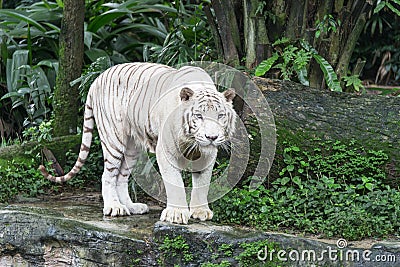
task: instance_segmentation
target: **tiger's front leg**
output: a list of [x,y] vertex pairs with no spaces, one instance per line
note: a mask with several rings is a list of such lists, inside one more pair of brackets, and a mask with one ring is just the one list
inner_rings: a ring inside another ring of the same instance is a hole
[[190,216],[186,196],[184,184],[182,179],[181,172],[177,167],[173,165],[174,161],[172,156],[169,158],[166,157],[168,154],[157,146],[156,151],[156,156],[159,167],[165,187],[167,196],[167,206],[162,212],[160,219],[162,221],[171,222],[169,223],[187,224],[189,220]]
[[212,154],[208,154],[208,159],[203,161],[204,166],[197,167],[200,171],[192,173],[192,188],[190,206],[190,214],[192,218],[202,220],[200,221],[211,220],[213,217],[213,213],[208,205],[208,194],[211,180],[212,172],[216,157],[218,151],[214,150]]

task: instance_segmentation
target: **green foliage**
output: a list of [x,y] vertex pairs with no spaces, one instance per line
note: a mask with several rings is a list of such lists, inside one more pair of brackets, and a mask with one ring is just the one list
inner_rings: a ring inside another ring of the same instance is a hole
[[271,57],[261,62],[257,67],[255,71],[255,75],[258,76],[262,76],[271,69],[274,63],[279,59],[279,55],[278,53],[274,53]]
[[297,42],[293,42],[286,38],[282,38],[275,42],[273,46],[276,52],[269,58],[261,62],[255,71],[255,76],[263,76],[272,68],[278,69],[283,79],[288,80],[293,80],[298,81],[304,85],[308,86],[309,85],[307,68],[309,68],[311,58],[313,58],[319,65],[324,75],[325,80],[329,89],[333,91],[342,91],[341,87],[336,74],[332,67],[327,60],[320,56],[316,50],[303,40]]
[[374,10],[374,13],[378,13],[383,9],[386,7],[391,11],[397,15],[398,16],[400,16],[400,10],[394,5],[400,5],[400,1],[398,0],[378,0],[377,3],[377,4]]
[[[93,188],[99,190],[101,185],[101,177],[103,169],[103,161],[100,142],[99,138],[95,135],[87,161],[78,175],[61,186],[45,179],[37,169],[42,160],[41,155],[35,155],[30,151],[25,152],[30,160],[23,159],[5,160],[0,159],[0,202],[5,202],[12,201],[18,195],[32,197],[49,192],[57,192],[61,190],[72,190]],[[44,122],[38,127],[34,127],[28,128],[25,132],[27,138],[33,141],[38,141],[50,138],[52,129],[51,122]],[[67,162],[64,170],[69,171],[74,165],[78,156],[77,153],[69,151],[67,154]],[[53,171],[49,163],[46,170]]]
[[228,267],[232,266],[230,262],[225,260],[218,263],[203,263],[202,262],[201,267]]
[[27,115],[23,123],[24,127],[37,125],[45,119],[50,110],[47,104],[47,99],[50,95],[51,90],[49,81],[45,72],[42,67],[49,65],[53,66],[51,62],[45,61],[39,62],[37,65],[33,66],[28,65],[29,50],[17,50],[13,55],[12,60],[8,60],[6,69],[7,73],[7,86],[9,93],[3,95],[0,100],[11,99],[12,103],[12,109],[16,109],[21,106]]
[[259,251],[272,251],[272,250],[276,251],[280,250],[277,244],[268,240],[259,241],[247,243],[241,243],[240,246],[243,250],[238,256],[235,256],[235,260],[239,261],[239,266],[263,266],[267,267],[269,266],[274,267],[278,267],[282,266],[277,259],[271,259],[267,258],[267,260],[262,262],[258,259],[258,255]]
[[33,126],[24,130],[23,133],[24,140],[36,141],[40,143],[40,142],[45,141],[51,141],[52,139],[52,135],[53,129],[52,124],[52,120],[46,122],[44,121],[38,126]]
[[109,57],[107,56],[103,56],[105,57],[100,57],[98,58],[85,69],[83,75],[82,73],[81,77],[71,82],[71,86],[75,86],[74,85],[79,83],[79,89],[81,98],[81,102],[84,103],[86,102],[86,98],[91,85],[98,76],[103,72],[110,67],[111,67],[111,62]]
[[347,76],[343,77],[343,79],[346,83],[346,87],[348,88],[352,88],[355,92],[365,91],[365,89],[364,84],[363,86],[361,79],[360,81],[359,75],[350,75],[352,76]]
[[[307,78],[307,66],[311,58],[311,52],[307,51],[292,44],[289,39],[284,38],[275,42],[273,45],[276,51],[271,57],[264,61],[256,68],[255,75],[258,76],[262,76],[267,72],[273,67],[279,70],[284,80],[290,80],[294,77],[294,73],[296,73],[297,78],[301,83],[305,85],[309,85]],[[284,45],[283,49],[278,45]]]
[[324,75],[324,77],[328,87],[331,91],[335,91],[339,92],[343,91],[338,80],[337,74],[335,72],[333,68],[326,59],[325,59],[321,56],[317,54],[313,54],[313,57],[319,65]]
[[[43,176],[37,170],[38,163],[34,158],[29,161],[25,160],[14,159],[16,160],[0,160],[0,203],[8,202],[14,198],[18,195],[33,197],[48,190],[51,186],[49,181],[43,178]],[[56,187],[52,188],[55,189]]]
[[328,14],[326,16],[325,14],[322,20],[322,21],[317,20],[316,22],[316,26],[315,37],[318,38],[322,35],[320,34],[328,34],[331,32],[336,33],[338,28],[341,24],[341,21],[339,20],[336,21],[333,16],[334,15]]
[[[162,266],[170,261],[176,262],[177,260],[181,263],[188,263],[193,261],[193,255],[190,250],[190,247],[182,236],[178,236],[174,238],[171,238],[167,235],[164,239],[162,244],[160,244],[159,249],[160,253],[159,264]],[[170,265],[165,265],[168,266]]]
[[[355,65],[360,58],[366,62],[360,79],[367,80],[373,80],[375,84],[392,85],[396,85],[400,79],[400,52],[398,48],[398,44],[400,39],[400,17],[394,14],[398,13],[391,10],[387,5],[398,10],[400,6],[396,1],[386,0],[388,1],[376,1],[376,7],[371,17],[366,23],[364,30],[358,41],[358,43],[352,56],[351,64]],[[386,90],[385,93],[397,95],[395,90],[391,91]]]
[[177,65],[192,61],[207,60],[211,60],[216,57],[213,45],[212,35],[208,26],[207,20],[203,11],[203,4],[196,5],[190,4],[183,5],[183,1],[178,1],[175,5],[177,9],[176,16],[172,16],[171,21],[167,28],[164,30],[169,32],[168,33],[162,44],[146,44],[143,51],[143,57],[144,61],[149,61],[167,64],[168,65]]
[[[93,137],[91,146],[90,148],[90,152],[85,163],[82,167],[78,175],[73,178],[66,183],[76,188],[84,189],[88,187],[100,189],[101,185],[101,178],[103,171],[104,165],[100,139],[96,133]],[[64,170],[68,171],[72,169],[78,157],[77,153],[70,151],[68,151],[66,155],[67,161]]]
[[385,184],[386,178],[384,167],[388,159],[387,155],[381,151],[366,150],[352,142],[348,144],[337,142],[328,142],[316,146],[314,150],[310,152],[302,151],[299,147],[288,145],[282,152],[282,165],[279,178],[273,181],[269,189],[262,186],[256,190],[250,191],[245,187],[241,189],[236,188],[221,199],[213,204],[214,217],[217,222],[232,223],[253,226],[269,230],[282,230],[287,229],[330,237],[343,237],[349,239],[360,239],[366,237],[377,237],[395,234],[399,234],[400,224],[398,219],[400,215],[400,192]]

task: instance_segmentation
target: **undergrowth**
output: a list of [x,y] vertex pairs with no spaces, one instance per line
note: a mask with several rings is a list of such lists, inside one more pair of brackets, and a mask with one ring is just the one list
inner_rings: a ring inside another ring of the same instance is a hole
[[[103,162],[99,139],[95,137],[92,143],[91,150],[86,163],[82,168],[78,175],[64,184],[59,184],[51,182],[44,178],[39,171],[38,167],[42,162],[41,155],[34,155],[32,151],[26,151],[26,157],[9,160],[0,159],[0,203],[7,203],[14,200],[16,196],[29,197],[35,197],[40,194],[51,193],[58,193],[62,191],[74,191],[78,189],[83,190],[94,189],[99,191],[101,184],[101,177],[103,169]],[[66,153],[67,159],[66,165],[62,167],[66,173],[72,169],[78,157],[78,154],[70,151]],[[50,165],[47,165],[47,170],[54,175]]]
[[381,237],[400,234],[400,192],[386,184],[386,177],[384,166],[388,159],[387,155],[381,151],[366,150],[352,142],[346,145],[340,142],[320,142],[311,152],[302,151],[299,147],[287,144],[282,153],[282,167],[278,177],[268,186],[262,186],[253,191],[249,191],[247,186],[235,189],[213,204],[214,218],[217,222],[238,224],[251,226],[267,230],[272,230],[301,232],[305,234],[314,234],[326,237],[341,237],[351,240],[355,240],[367,237]]
[[18,159],[13,160],[0,160],[0,203],[4,203],[9,201],[16,197],[17,195],[21,195],[29,197],[35,196],[40,193],[44,193],[45,188],[50,188],[50,181],[43,178],[43,177],[37,169],[38,165],[35,159],[30,160]]

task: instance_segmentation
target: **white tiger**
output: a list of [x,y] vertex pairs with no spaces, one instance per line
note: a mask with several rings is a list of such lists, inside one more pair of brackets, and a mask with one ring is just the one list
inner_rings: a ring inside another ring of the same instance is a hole
[[[128,179],[141,148],[156,153],[156,157],[166,190],[167,198],[167,206],[162,212],[160,220],[175,223],[187,224],[190,217],[205,220],[212,219],[213,214],[209,207],[207,198],[213,166],[217,155],[217,147],[230,139],[234,132],[236,117],[231,104],[236,92],[231,88],[222,93],[218,92],[210,76],[200,68],[188,66],[176,69],[164,65],[151,63],[126,63],[109,68],[96,79],[89,90],[85,107],[82,142],[78,158],[72,170],[64,176],[54,177],[47,172],[44,166],[38,167],[43,175],[51,181],[62,182],[69,180],[77,174],[83,165],[89,153],[95,120],[101,141],[104,159],[104,171],[102,177],[102,194],[104,202],[103,215],[119,216],[145,213],[149,210],[147,204],[133,203],[128,193]],[[192,188],[189,210],[181,172],[188,165],[192,166]]]

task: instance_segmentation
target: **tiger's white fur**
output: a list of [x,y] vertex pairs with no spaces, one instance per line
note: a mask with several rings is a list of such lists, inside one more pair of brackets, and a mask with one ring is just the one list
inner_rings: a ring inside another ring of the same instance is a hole
[[[73,169],[64,176],[56,177],[49,174],[44,167],[40,165],[40,170],[45,177],[56,182],[64,182],[75,176],[83,165],[88,155],[95,121],[100,136],[104,158],[104,171],[102,177],[102,193],[104,201],[103,214],[114,216],[148,213],[148,205],[132,202],[128,193],[128,178],[137,158],[139,149],[145,149],[155,153],[167,194],[167,206],[161,214],[161,220],[176,223],[187,223],[190,216],[202,220],[212,219],[213,213],[209,208],[207,198],[213,166],[217,155],[217,148],[229,139],[234,132],[236,117],[232,107],[232,100],[235,96],[234,90],[229,89],[222,93],[217,91],[210,76],[202,69],[195,67],[183,67],[178,70],[164,65],[149,63],[129,63],[115,66],[108,69],[95,80],[88,93],[84,117],[82,142],[79,156]],[[189,211],[180,170],[186,167],[192,164],[192,191]]]

